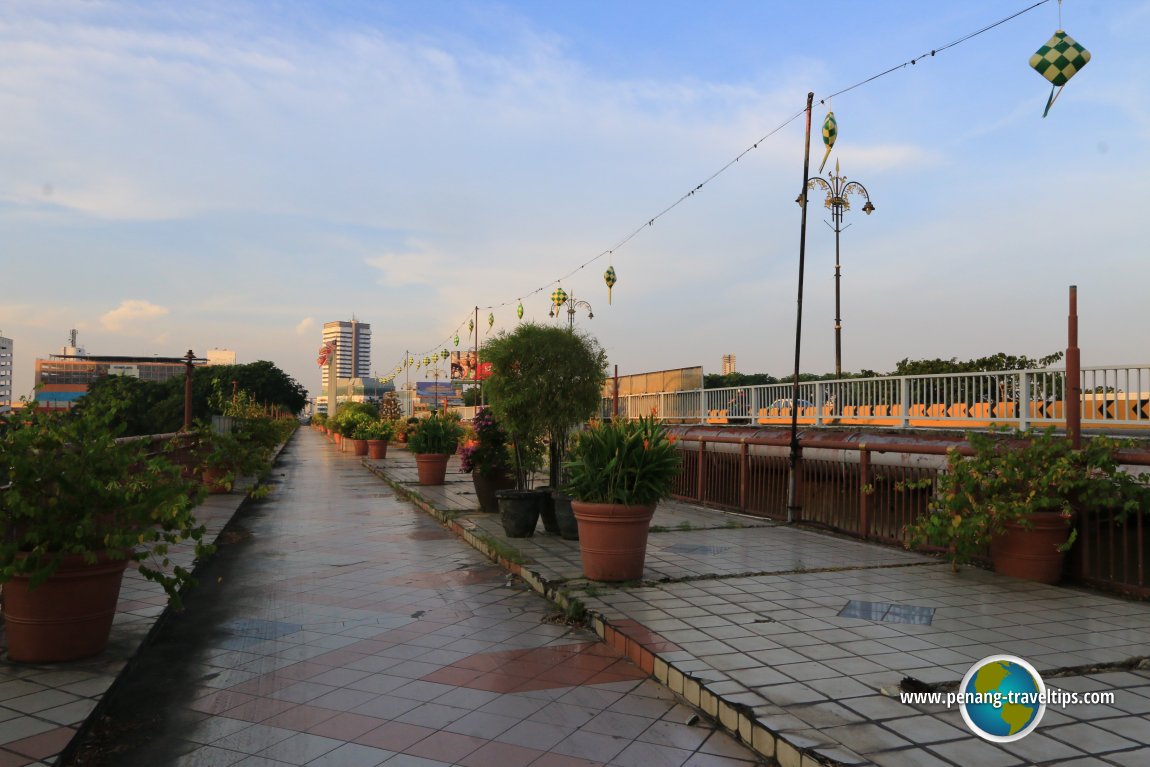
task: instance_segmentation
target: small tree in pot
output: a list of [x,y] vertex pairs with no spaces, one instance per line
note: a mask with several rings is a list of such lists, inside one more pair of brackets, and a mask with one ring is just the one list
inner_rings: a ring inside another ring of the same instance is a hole
[[480,508],[483,512],[494,512],[498,510],[495,492],[510,489],[516,484],[513,474],[513,461],[509,448],[509,438],[497,421],[489,408],[480,408],[476,412],[472,422],[475,439],[461,448],[460,470],[471,474]]
[[[511,437],[515,462],[517,490],[526,491],[528,484],[526,465],[532,446],[549,436],[551,487],[559,487],[563,457],[569,430],[591,418],[601,401],[607,356],[593,337],[564,328],[523,322],[510,331],[502,331],[486,344],[480,356],[491,365],[491,375],[484,388],[492,411]],[[540,504],[537,497],[534,506],[539,510]]]

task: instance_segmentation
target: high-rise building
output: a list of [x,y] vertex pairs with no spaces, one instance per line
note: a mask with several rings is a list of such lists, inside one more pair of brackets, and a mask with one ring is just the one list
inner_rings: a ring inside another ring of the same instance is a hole
[[737,372],[736,367],[736,355],[732,354],[722,355],[722,374],[726,375]]
[[[337,379],[366,378],[371,376],[371,331],[370,324],[357,321],[354,317],[349,321],[335,321],[325,323],[323,327],[323,343],[335,342],[335,366]],[[328,365],[322,367],[322,389],[326,392],[328,388]]]
[[11,410],[13,379],[13,340],[0,335],[0,414]]

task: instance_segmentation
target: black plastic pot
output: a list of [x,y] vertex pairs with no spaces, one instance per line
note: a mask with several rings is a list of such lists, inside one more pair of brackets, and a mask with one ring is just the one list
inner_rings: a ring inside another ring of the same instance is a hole
[[551,494],[553,507],[558,527],[558,533],[565,540],[579,540],[578,524],[571,506],[572,498],[558,490],[553,490]]
[[559,523],[556,518],[556,509],[552,494],[552,488],[545,486],[537,489],[540,494],[539,500],[540,508],[540,515],[546,532],[550,534],[560,535]]
[[539,491],[533,490],[499,490],[496,494],[502,525],[507,536],[513,538],[523,538],[533,536],[539,518],[540,496]]

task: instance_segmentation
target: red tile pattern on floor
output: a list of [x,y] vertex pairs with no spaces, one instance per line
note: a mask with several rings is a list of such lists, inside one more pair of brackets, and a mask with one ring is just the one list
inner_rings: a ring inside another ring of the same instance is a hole
[[578,643],[540,648],[479,653],[462,659],[420,678],[424,681],[501,693],[522,692],[642,679],[648,676],[613,650],[598,643]]

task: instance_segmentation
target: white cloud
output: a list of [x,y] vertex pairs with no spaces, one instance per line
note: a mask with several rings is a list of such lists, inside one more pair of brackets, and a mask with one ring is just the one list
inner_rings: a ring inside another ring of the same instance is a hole
[[303,336],[308,335],[315,324],[314,318],[309,316],[300,321],[295,328],[296,335]]
[[125,299],[117,308],[102,315],[100,319],[101,326],[107,331],[130,333],[145,332],[153,329],[148,325],[151,321],[169,314],[169,308],[156,305],[146,300]]

